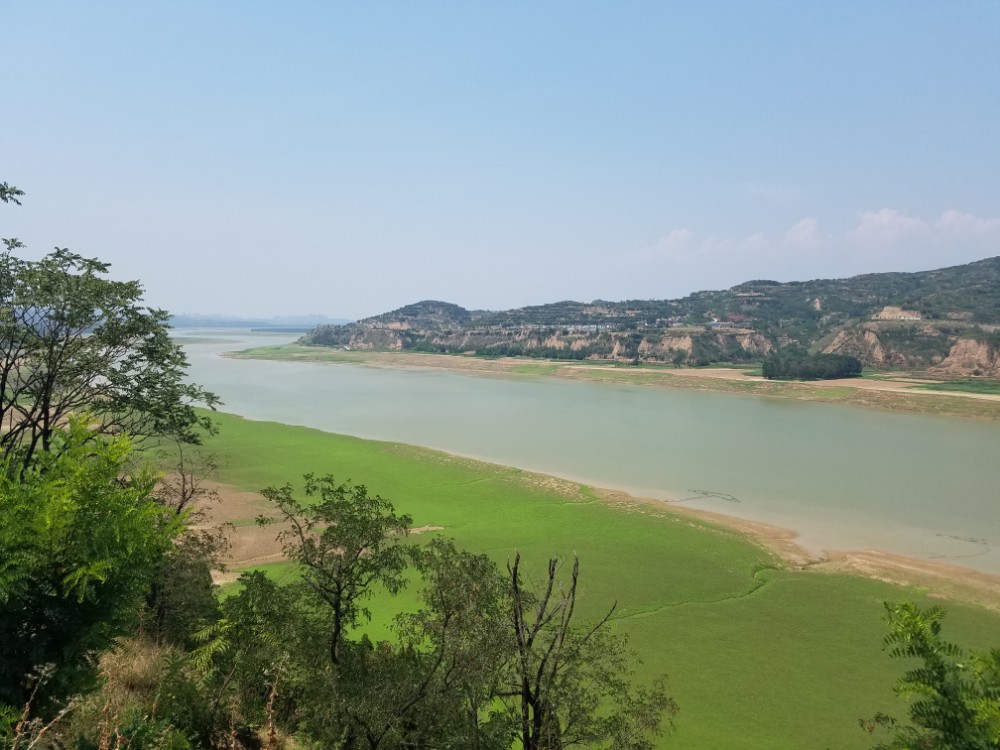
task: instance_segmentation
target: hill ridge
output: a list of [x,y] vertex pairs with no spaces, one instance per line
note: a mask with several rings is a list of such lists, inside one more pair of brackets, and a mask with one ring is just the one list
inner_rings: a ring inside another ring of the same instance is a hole
[[680,299],[565,301],[500,311],[470,310],[453,303],[427,299],[346,325],[319,325],[301,341],[308,344],[366,349],[386,349],[578,359],[666,362],[695,365],[756,360],[772,352],[792,348],[857,355],[866,365],[881,367],[938,368],[957,374],[1000,376],[1000,259],[1000,255],[966,264],[926,271],[873,273],[844,278],[783,282],[759,279],[743,282],[725,290],[696,291]]

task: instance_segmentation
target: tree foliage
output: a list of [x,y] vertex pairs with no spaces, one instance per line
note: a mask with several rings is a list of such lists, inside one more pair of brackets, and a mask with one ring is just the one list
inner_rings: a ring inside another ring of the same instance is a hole
[[916,663],[904,672],[895,686],[896,693],[910,701],[909,714],[911,725],[901,725],[895,718],[880,713],[870,720],[862,720],[861,726],[871,732],[881,728],[892,735],[890,740],[875,746],[875,750],[995,750],[1000,747],[1000,648],[984,653],[969,652],[957,644],[943,640],[940,626],[945,613],[939,606],[922,610],[911,603],[885,604],[889,630],[884,643],[891,657]]
[[652,747],[649,736],[660,732],[663,717],[676,713],[676,706],[667,695],[662,680],[649,690],[633,690],[630,684],[629,654],[622,639],[612,637],[606,627],[615,605],[596,623],[580,629],[574,622],[580,561],[575,557],[568,585],[561,588],[558,577],[559,562],[555,557],[549,560],[546,579],[539,594],[525,589],[518,554],[508,569],[510,585],[510,610],[516,651],[509,670],[509,687],[499,695],[513,702],[518,721],[518,737],[524,750],[546,750],[574,745],[608,747],[617,750],[647,750]]
[[91,673],[91,657],[137,626],[139,612],[150,583],[181,524],[151,497],[155,478],[144,471],[122,478],[132,447],[127,439],[98,440],[81,422],[73,420],[67,430],[55,430],[51,437],[54,450],[39,455],[26,471],[0,471],[0,631],[0,703],[21,706],[29,694],[27,679],[45,665],[56,665],[57,671],[42,693],[48,696],[66,695]]
[[[286,554],[302,566],[303,578],[310,592],[330,608],[330,659],[336,665],[339,661],[345,630],[371,614],[361,603],[373,594],[376,585],[393,594],[406,585],[401,573],[406,565],[405,551],[398,543],[408,532],[412,519],[407,515],[396,515],[391,503],[377,495],[370,495],[365,486],[337,482],[329,475],[318,478],[311,474],[305,476],[304,494],[308,504],[296,500],[291,485],[267,488],[261,493],[271,501],[288,527],[279,534]],[[261,523],[270,523],[275,519],[262,517]]]
[[[235,711],[251,726],[264,720],[265,702],[280,694],[271,704],[278,722],[303,740],[325,748],[455,748],[549,750],[575,745],[620,750],[646,750],[674,708],[661,683],[644,690],[631,686],[631,656],[625,643],[608,632],[608,617],[585,627],[574,622],[579,566],[575,563],[569,587],[562,588],[555,559],[540,593],[523,581],[519,556],[505,575],[488,557],[460,551],[447,539],[433,538],[423,545],[402,544],[412,519],[396,512],[391,503],[360,486],[307,475],[301,502],[290,486],[265,490],[278,512],[267,521],[284,524],[279,534],[289,558],[298,562],[300,578],[282,586],[256,573],[241,577],[241,592],[223,602],[224,619],[204,632],[197,656],[217,694],[216,703]],[[413,578],[419,578],[420,608],[395,617],[393,640],[373,642],[362,628],[368,614],[363,602],[378,589],[381,596],[394,594]]]
[[55,430],[73,413],[89,412],[95,432],[106,434],[128,433],[134,437],[169,434],[194,442],[207,421],[195,415],[195,404],[214,406],[218,401],[214,395],[184,380],[187,361],[181,349],[168,335],[167,312],[142,306],[142,286],[136,281],[119,282],[106,278],[109,265],[59,248],[37,261],[22,260],[9,251],[0,254],[0,422],[4,429],[0,439],[2,456],[16,455],[25,467],[39,451],[51,450]]
[[173,438],[158,454],[158,466],[163,473],[156,485],[154,497],[167,511],[184,520],[185,527],[163,561],[152,584],[144,626],[151,635],[162,641],[180,645],[191,645],[191,639],[197,631],[219,618],[217,591],[212,578],[212,570],[225,571],[224,557],[229,550],[228,524],[212,525],[208,507],[219,500],[218,493],[210,483],[219,465],[218,457],[200,445],[192,445]]
[[18,199],[24,195],[23,191],[14,186],[9,185],[6,181],[0,184],[0,202],[7,203],[13,203],[20,206],[20,200]]
[[762,375],[768,379],[792,379],[807,380],[830,379],[858,377],[862,372],[862,362],[853,356],[829,354],[778,353],[767,357],[762,364]]

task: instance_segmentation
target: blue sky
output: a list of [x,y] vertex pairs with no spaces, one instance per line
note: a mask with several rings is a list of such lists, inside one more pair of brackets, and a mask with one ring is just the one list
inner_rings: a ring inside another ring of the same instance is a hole
[[4,63],[0,72],[0,178],[27,191],[23,207],[0,206],[0,236],[18,236],[35,256],[58,244],[112,263],[115,277],[142,279],[149,303],[175,311],[263,315],[310,313],[359,318],[428,297],[492,310],[551,301],[673,297],[755,278],[787,280],[940,267],[1000,254],[1000,3],[994,2],[373,2],[0,2]]

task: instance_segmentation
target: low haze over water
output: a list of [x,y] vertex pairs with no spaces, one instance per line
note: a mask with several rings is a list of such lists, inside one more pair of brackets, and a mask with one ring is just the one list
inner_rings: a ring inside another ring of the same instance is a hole
[[[1000,442],[997,425],[968,420],[896,413],[758,397],[539,378],[473,376],[437,371],[221,358],[218,353],[260,345],[285,343],[295,337],[224,332],[184,331],[192,379],[221,396],[226,412],[356,436],[415,444],[665,500],[683,499],[690,506],[795,529],[801,544],[814,551],[875,549],[953,563],[1000,574],[1000,516],[996,508],[1000,483]],[[702,491],[735,498],[703,497]],[[336,465],[316,469],[337,473]]]

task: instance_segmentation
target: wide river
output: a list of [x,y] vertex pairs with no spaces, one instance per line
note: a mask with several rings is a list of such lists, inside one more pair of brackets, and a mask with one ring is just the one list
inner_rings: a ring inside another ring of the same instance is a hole
[[1000,575],[1000,424],[749,396],[540,378],[469,375],[441,371],[223,358],[220,353],[254,346],[289,342],[295,336],[226,331],[178,331],[191,363],[190,378],[222,397],[224,412],[349,435],[414,444],[664,500],[681,500],[690,506],[784,527],[798,532],[800,544],[813,551],[873,549],[956,564]]

